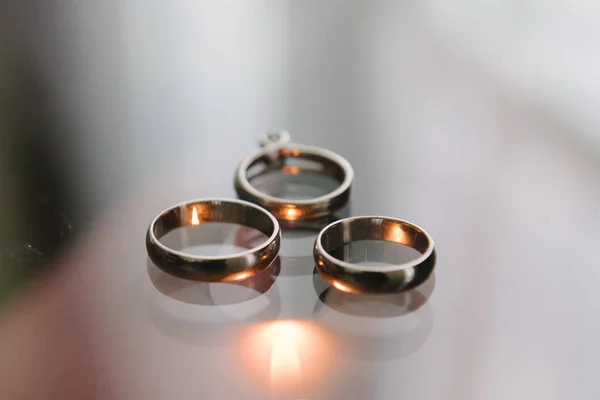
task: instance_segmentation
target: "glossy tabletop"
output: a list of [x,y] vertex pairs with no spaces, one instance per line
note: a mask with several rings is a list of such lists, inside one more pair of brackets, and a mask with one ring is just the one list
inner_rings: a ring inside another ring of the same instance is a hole
[[[234,197],[233,175],[238,162],[255,150],[259,136],[244,131],[202,135],[164,163],[152,166],[136,188],[105,212],[65,257],[62,273],[13,313],[23,324],[4,331],[4,343],[19,361],[2,373],[7,377],[30,373],[32,385],[46,384],[62,394],[49,369],[59,376],[70,376],[73,391],[84,397],[91,386],[97,398],[147,399],[432,399],[596,399],[600,397],[600,311],[600,157],[577,142],[566,128],[510,99],[487,80],[441,59],[434,49],[400,55],[376,49],[372,55],[381,61],[365,83],[350,83],[367,65],[358,63],[323,87],[293,79],[286,125],[295,142],[326,148],[346,157],[355,170],[349,215],[384,215],[409,220],[426,229],[436,241],[437,261],[434,276],[419,288],[403,294],[379,296],[348,295],[329,288],[314,273],[312,246],[316,231],[284,231],[280,259],[256,279],[239,285],[191,283],[167,275],[149,262],[144,245],[145,230],[157,212],[189,198]],[[39,317],[42,309],[50,310],[49,316]],[[15,339],[31,336],[29,343]]]

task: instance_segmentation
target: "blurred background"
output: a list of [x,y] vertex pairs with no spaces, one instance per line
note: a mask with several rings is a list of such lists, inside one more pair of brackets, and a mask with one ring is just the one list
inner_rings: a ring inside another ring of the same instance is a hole
[[[590,0],[522,1],[459,0],[387,1],[126,1],[26,0],[0,3],[0,244],[2,248],[0,299],[8,326],[25,314],[14,300],[32,277],[48,272],[48,266],[78,269],[101,258],[83,255],[86,238],[107,226],[123,228],[130,215],[123,205],[139,204],[141,222],[182,197],[232,196],[232,174],[238,162],[256,148],[261,132],[286,128],[297,141],[332,149],[349,158],[357,172],[355,211],[408,216],[423,219],[434,233],[456,223],[456,214],[467,219],[457,236],[478,232],[474,220],[486,215],[491,222],[524,229],[522,236],[535,241],[541,231],[578,232],[587,239],[570,238],[573,250],[584,242],[593,252],[598,250],[600,137],[600,5]],[[37,301],[62,310],[63,304],[75,303],[62,288],[55,306],[43,296],[22,295],[38,307]],[[459,261],[482,255],[473,247],[449,246],[447,254]],[[141,243],[145,221],[123,240]],[[3,351],[22,334],[6,329]],[[552,240],[543,242],[543,257],[551,258]],[[505,199],[506,193],[527,193],[517,199]],[[506,253],[492,251],[501,266]],[[13,367],[4,366],[4,379]],[[457,398],[469,396],[457,389]],[[577,265],[593,265],[589,259]]]
[[600,102],[600,56],[596,46],[600,33],[600,8],[590,1],[522,2],[506,2],[458,0],[446,3],[433,0],[414,2],[375,1],[369,3],[346,1],[265,2],[205,1],[158,2],[109,0],[98,3],[70,1],[25,1],[20,4],[2,4],[4,102],[32,102],[24,117],[29,121],[46,118],[36,129],[47,131],[36,140],[50,142],[60,168],[68,174],[79,201],[85,201],[86,216],[145,181],[184,154],[201,154],[211,166],[221,151],[205,151],[215,136],[232,138],[242,148],[253,145],[258,132],[282,127],[293,131],[309,131],[321,136],[332,130],[364,135],[382,135],[356,128],[357,122],[376,118],[366,106],[394,100],[395,90],[407,85],[422,67],[459,69],[518,105],[543,112],[545,118],[565,125],[564,134],[596,152],[600,145],[596,107]]

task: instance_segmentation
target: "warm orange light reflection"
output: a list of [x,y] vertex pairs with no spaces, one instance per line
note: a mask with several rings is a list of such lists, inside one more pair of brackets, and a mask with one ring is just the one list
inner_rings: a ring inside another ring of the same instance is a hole
[[332,286],[341,291],[346,292],[352,293],[354,290],[350,287],[341,283],[338,281],[332,281]]
[[384,230],[383,235],[383,240],[389,241],[402,244],[410,244],[410,235],[402,229],[402,227],[398,225],[392,225],[388,230]]
[[271,386],[275,389],[282,389],[300,387],[302,380],[301,364],[298,352],[300,345],[300,339],[301,335],[296,325],[292,322],[285,322],[274,327],[278,331],[273,334],[275,338],[270,361],[270,376]]
[[241,281],[250,278],[253,274],[247,271],[242,271],[240,272],[231,274],[231,275],[227,277],[226,281],[228,282],[232,282]]
[[301,211],[294,208],[287,208],[284,212],[287,219],[291,220],[295,220],[301,213]]
[[318,325],[306,321],[282,320],[269,322],[253,326],[244,332],[240,338],[240,351],[247,369],[258,382],[268,387],[272,392],[291,394],[298,396],[304,395],[309,391],[331,378],[331,364],[334,342],[328,332]]
[[300,173],[300,168],[297,166],[287,166],[282,168],[282,173],[285,174],[292,175],[296,175]]
[[200,223],[197,210],[196,207],[193,207],[192,212],[191,224],[194,225],[199,225]]

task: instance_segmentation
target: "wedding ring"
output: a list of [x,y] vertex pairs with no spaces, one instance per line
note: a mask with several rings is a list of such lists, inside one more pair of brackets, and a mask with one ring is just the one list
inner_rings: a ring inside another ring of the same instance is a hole
[[[261,141],[262,148],[243,160],[235,173],[234,184],[239,197],[257,204],[267,209],[278,219],[284,221],[291,221],[304,220],[325,217],[342,208],[348,201],[354,174],[352,167],[347,160],[333,152],[317,147],[289,143],[291,136],[286,132],[271,134],[266,134]],[[339,182],[339,186],[331,192],[321,196],[309,199],[294,200],[271,196],[256,189],[250,182],[248,176],[249,169],[260,164],[272,167],[277,166],[283,170],[287,168],[294,173],[298,173],[301,169],[296,166],[286,166],[286,160],[296,158],[308,160],[320,166],[312,172],[319,172],[330,175]]]
[[[147,231],[146,244],[148,255],[156,266],[168,273],[181,278],[211,282],[239,281],[250,277],[263,270],[271,264],[278,254],[280,246],[281,236],[279,224],[271,214],[262,208],[246,201],[230,199],[201,199],[178,204],[159,214],[151,223]],[[202,256],[190,254],[175,250],[161,243],[159,239],[171,231],[178,228],[193,225],[197,225],[211,222],[233,223],[246,226],[256,229],[269,237],[266,241],[258,246],[243,252],[225,256]]]
[[[316,268],[324,280],[334,287],[345,292],[358,293],[384,293],[408,290],[420,285],[428,279],[434,269],[436,257],[433,240],[427,232],[414,224],[398,219],[375,216],[364,216],[343,219],[332,223],[325,227],[317,236],[314,247],[314,259],[316,263]],[[342,261],[343,257],[337,258],[331,254],[344,251],[344,246],[356,241],[362,240],[379,240],[391,242],[408,246],[418,251],[421,255],[410,262],[398,265],[389,265],[365,266]]]

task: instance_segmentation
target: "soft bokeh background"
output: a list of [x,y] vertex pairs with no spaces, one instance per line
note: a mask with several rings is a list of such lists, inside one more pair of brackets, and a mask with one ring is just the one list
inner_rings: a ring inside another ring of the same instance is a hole
[[411,90],[417,100],[424,89],[411,87],[411,75],[424,65],[430,68],[457,68],[504,95],[513,105],[543,112],[547,120],[565,125],[564,134],[585,146],[600,149],[597,116],[600,62],[597,41],[600,36],[600,9],[593,1],[554,1],[552,5],[539,1],[373,1],[314,1],[292,2],[258,1],[180,1],[175,2],[110,0],[101,2],[55,1],[31,1],[3,5],[3,24],[12,35],[4,37],[9,46],[8,60],[15,54],[18,69],[4,79],[26,74],[39,87],[34,96],[43,96],[44,117],[52,119],[68,171],[77,182],[77,193],[96,210],[161,171],[163,166],[191,153],[206,159],[206,165],[217,165],[224,148],[208,150],[215,136],[232,138],[232,148],[252,148],[259,133],[267,129],[286,129],[326,138],[328,131],[345,131],[348,137],[396,135],[402,132],[362,129],[370,123],[381,123],[366,106],[393,103],[398,90]]

